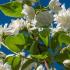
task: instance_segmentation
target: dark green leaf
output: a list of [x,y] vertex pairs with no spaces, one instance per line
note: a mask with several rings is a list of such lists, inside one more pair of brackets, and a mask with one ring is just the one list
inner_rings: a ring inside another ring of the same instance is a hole
[[32,63],[34,62],[31,60],[27,60],[23,65],[21,70],[26,70],[27,67]]
[[65,33],[61,33],[59,36],[59,42],[61,46],[63,44],[61,43],[70,44],[70,36],[66,35]]
[[35,40],[30,48],[30,53],[33,54],[39,54],[40,52],[38,46],[38,42],[36,41]]
[[16,56],[13,61],[12,66],[13,70],[19,70],[20,65],[21,61],[21,60],[20,56]]
[[48,46],[48,43],[49,39],[48,41],[49,37],[49,31],[50,33],[49,29],[45,29],[39,33],[39,35],[41,39],[46,46]]
[[20,56],[8,56],[5,60],[5,62],[9,62],[7,63],[11,64],[12,70],[19,70],[20,65],[21,61],[21,60]]
[[59,40],[58,42],[59,32],[55,33],[55,34],[50,40],[50,44],[49,44],[51,49],[54,51],[57,46],[59,46]]
[[65,53],[60,53],[57,55],[55,57],[56,62],[61,63],[62,64],[65,59],[69,59],[68,53],[69,54],[68,52],[63,52]]
[[21,3],[31,5],[39,0],[13,0],[11,1],[16,1]]

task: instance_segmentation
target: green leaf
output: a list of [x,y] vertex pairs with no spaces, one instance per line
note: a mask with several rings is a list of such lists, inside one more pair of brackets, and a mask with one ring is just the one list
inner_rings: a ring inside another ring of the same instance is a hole
[[46,46],[48,46],[48,36],[45,37],[45,38],[40,35],[40,37]]
[[54,33],[56,34],[51,38],[50,43],[51,44],[49,44],[51,49],[54,51],[55,49],[55,47],[56,49],[58,45],[59,47],[59,40],[58,42],[59,33],[61,32],[56,32],[58,33]]
[[61,46],[63,44],[61,43],[70,44],[70,36],[66,35],[66,33],[61,33],[59,36],[59,42]]
[[0,9],[6,16],[15,17],[23,17],[23,14],[21,14],[23,5],[21,5],[23,4],[18,2],[14,1],[13,2],[5,3],[7,4],[2,4],[0,5]]
[[26,68],[31,64],[33,63],[33,60],[27,60],[23,65],[21,70],[28,70]]
[[49,36],[49,31],[50,33],[49,29],[45,29],[39,33],[39,36],[45,45],[48,46]]
[[5,62],[7,62],[12,65],[12,64],[14,57],[15,56],[8,56],[7,58],[6,56]]
[[25,40],[24,35],[22,34],[17,34],[19,35],[11,36],[6,37],[5,42],[5,43],[7,46],[7,48],[14,52],[19,52],[24,48]]
[[45,11],[50,8],[48,6],[44,7],[40,5],[42,4],[39,5],[35,7],[34,6],[35,11],[37,14],[41,11]]
[[5,60],[5,62],[9,63],[10,65],[11,63],[12,70],[19,70],[20,65],[21,61],[21,57],[19,56],[8,56]]
[[24,50],[25,50],[29,51],[31,46],[33,42],[33,38],[32,37],[28,32],[25,31],[23,32],[25,40]]
[[47,48],[48,47],[42,46],[37,42],[39,41],[33,41],[32,46],[30,48],[30,53],[31,55],[35,55],[42,54],[42,53],[47,52]]
[[12,66],[13,70],[19,70],[20,65],[21,61],[21,60],[20,56],[16,56],[13,61]]
[[16,1],[21,3],[31,5],[39,0],[13,0],[11,1]]
[[48,57],[47,53],[44,53],[36,55],[31,55],[33,59],[34,58],[38,60],[44,60]]
[[65,53],[60,53],[54,57],[55,61],[61,64],[62,64],[65,59],[69,59],[69,54],[68,56],[69,52],[63,52]]
[[38,42],[36,41],[35,40],[30,48],[30,53],[33,54],[39,54],[40,52],[38,46]]

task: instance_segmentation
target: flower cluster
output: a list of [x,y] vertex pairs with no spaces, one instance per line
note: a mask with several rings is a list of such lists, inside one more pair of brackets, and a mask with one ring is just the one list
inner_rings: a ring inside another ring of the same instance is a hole
[[11,70],[11,66],[9,64],[5,63],[4,65],[2,60],[0,60],[0,70]]
[[58,22],[58,25],[59,23],[61,27],[66,31],[70,29],[70,19],[69,21],[70,15],[70,9],[68,9],[62,8],[64,9],[60,10],[58,14],[54,15],[55,19],[54,20]]
[[[52,25],[50,24],[54,21],[53,20],[57,22],[58,24],[59,25],[55,28],[57,29],[55,29],[54,30],[58,31],[60,27],[61,28],[63,28],[65,30],[69,30],[70,26],[69,28],[70,24],[69,26],[70,23],[70,19],[69,21],[70,15],[69,16],[70,12],[70,9],[66,9],[63,7],[62,6],[64,5],[60,6],[61,5],[58,0],[51,0],[49,4],[49,8],[52,10],[53,8],[53,10],[57,10],[58,12],[59,13],[52,14],[52,12],[48,11],[41,11],[37,14],[35,14],[35,11],[33,7],[29,6],[26,4],[23,5],[23,9],[21,13],[24,14],[24,17],[20,19],[12,20],[12,21],[9,25],[9,27],[7,24],[3,26],[5,27],[0,26],[0,35],[4,32],[6,34],[12,35],[17,34],[18,34],[19,31],[25,27],[27,27],[30,32],[30,30],[39,29],[43,27],[46,26],[48,27],[50,25]],[[57,8],[62,8],[60,10]],[[52,28],[50,29],[52,30],[54,29]],[[1,41],[1,37],[0,39]],[[59,26],[59,28],[58,27]]]

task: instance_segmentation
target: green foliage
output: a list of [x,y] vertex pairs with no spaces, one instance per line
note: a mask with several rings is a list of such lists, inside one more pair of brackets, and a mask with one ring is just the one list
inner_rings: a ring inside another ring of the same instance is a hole
[[31,46],[33,42],[33,38],[32,35],[25,31],[23,32],[25,40],[24,50],[25,50],[29,51]]
[[30,53],[33,54],[39,54],[40,52],[38,48],[38,44],[37,41],[34,41],[31,47],[30,48]]
[[21,70],[26,70],[27,67],[32,63],[33,63],[33,60],[27,60],[22,66]]
[[41,54],[45,52],[47,52],[47,47],[46,46],[42,46],[37,42],[39,41],[34,41],[31,47],[30,46],[30,51],[31,55],[36,55]]
[[46,28],[47,29],[45,29],[39,33],[40,38],[43,42],[45,45],[46,46],[48,46],[49,38],[50,30]]
[[13,70],[19,70],[20,65],[21,61],[21,60],[20,56],[16,56],[14,60],[13,61],[12,66]]
[[30,55],[35,59],[40,60],[44,60],[48,57],[47,53],[44,53],[36,55]]
[[34,8],[37,15],[40,11],[46,11],[50,8],[48,6],[44,7],[40,5],[38,6],[37,6]]
[[65,33],[61,33],[59,36],[59,42],[61,46],[63,44],[61,43],[70,44],[70,36],[69,36]]
[[58,33],[54,33],[56,34],[50,39],[49,44],[50,48],[54,51],[57,47],[58,45],[59,47],[59,40],[58,42],[59,33],[61,32],[56,32]]
[[21,3],[31,5],[39,0],[13,0],[11,1],[16,1]]
[[19,70],[20,65],[21,61],[21,57],[19,56],[8,56],[5,60],[5,62],[9,62],[7,63],[11,64],[12,70]]
[[[40,64],[41,63],[43,63],[45,59],[48,63],[48,67],[49,66],[52,64],[53,64],[54,59],[57,63],[61,63],[62,64],[65,59],[70,59],[70,48],[68,48],[61,53],[62,48],[63,49],[62,45],[63,43],[67,45],[69,45],[70,43],[70,36],[68,36],[66,32],[62,31],[59,31],[54,34],[53,37],[50,38],[50,30],[49,26],[44,26],[44,25],[42,22],[43,27],[42,25],[43,30],[42,31],[38,31],[38,29],[32,30],[31,32],[27,32],[30,30],[26,29],[29,28],[28,24],[27,27],[27,28],[26,27],[22,30],[19,31],[19,34],[15,35],[12,35],[2,36],[4,43],[8,49],[9,49],[15,53],[16,55],[6,57],[5,62],[9,62],[7,63],[11,64],[12,70],[19,70],[20,65],[21,63],[21,59],[23,58],[25,62],[23,65],[20,66],[22,66],[21,69],[22,70],[26,70],[28,66],[32,64],[34,62],[36,62]],[[13,1],[3,4],[0,5],[0,10],[7,16],[14,17],[18,18],[16,17],[20,18],[24,16],[23,14],[21,14],[23,7],[24,4],[26,4],[30,6],[34,3],[38,1],[39,0],[21,0],[23,1],[17,0],[11,0]],[[48,11],[49,7],[47,6],[48,7],[43,7],[40,5],[34,8],[35,10],[36,15],[35,13],[36,17],[38,13],[44,11]],[[17,54],[21,52],[21,54],[23,50],[25,50],[29,52],[31,54],[28,54],[32,57],[31,58],[23,57],[22,56],[20,53],[19,55]],[[25,18],[24,23],[32,23],[32,20],[28,19],[27,21],[26,15]],[[51,20],[48,20],[53,18],[49,18],[45,23],[48,21],[49,23],[49,21]],[[29,8],[27,8],[27,11],[29,11]],[[38,19],[37,21],[39,21]],[[47,18],[47,15],[46,16]],[[36,18],[37,20],[37,17]],[[32,26],[31,27],[32,29]],[[39,62],[40,60],[40,63]]]
[[7,63],[12,64],[12,62],[14,58],[14,56],[8,56],[10,57],[6,57],[5,62],[9,62]]
[[55,61],[59,63],[60,64],[62,64],[65,59],[69,59],[68,53],[69,54],[68,52],[63,52],[65,53],[60,53],[54,57]]
[[17,34],[19,35],[11,36],[6,37],[5,42],[5,44],[7,45],[7,49],[8,47],[11,51],[16,52],[20,52],[23,48],[25,43],[25,39],[23,34]]
[[15,17],[23,17],[23,14],[21,14],[23,5],[21,5],[23,4],[15,1],[12,1],[14,2],[10,2],[5,4],[0,5],[0,9],[6,16]]

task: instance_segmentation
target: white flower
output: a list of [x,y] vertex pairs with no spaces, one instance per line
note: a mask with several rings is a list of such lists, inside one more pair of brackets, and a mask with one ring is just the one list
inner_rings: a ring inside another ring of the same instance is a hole
[[0,44],[2,44],[3,38],[2,40],[2,36],[7,27],[7,23],[6,25],[5,23],[4,28],[1,24],[0,27]]
[[21,30],[24,26],[24,20],[22,19],[15,19],[17,20],[12,20],[12,21],[9,25],[4,31],[4,33],[9,35],[18,34],[19,30]]
[[6,56],[6,54],[2,52],[0,52],[0,58],[5,58]]
[[57,11],[61,10],[60,4],[61,5],[59,1],[60,0],[51,0],[49,3],[49,8],[55,12],[59,12]]
[[67,59],[63,61],[64,66],[70,68],[70,59]]
[[44,28],[38,28],[39,33],[41,30],[42,32]]
[[26,19],[30,21],[30,20],[34,19],[35,14],[35,10],[31,7],[26,4],[24,4],[23,8],[22,13],[25,15]]
[[65,9],[61,9],[63,10],[59,11],[59,13],[53,16],[56,18],[54,20],[58,22],[65,31],[69,30],[70,28],[70,9],[65,10],[67,9]]
[[2,60],[1,62],[0,60],[0,70],[12,70],[10,65],[6,63],[4,65]]
[[35,70],[44,70],[44,69],[43,65],[39,65],[37,69]]
[[35,27],[36,23],[36,20],[34,19],[30,21],[32,22],[30,22],[27,20],[21,18],[21,19],[12,20],[12,21],[9,25],[8,27],[5,23],[4,27],[1,26],[0,29],[0,43],[2,38],[3,37],[1,37],[3,33],[7,35],[15,35],[19,33],[19,31],[26,27],[28,30],[29,31],[31,31],[37,28]]
[[48,26],[52,23],[53,19],[53,18],[52,14],[47,11],[42,11],[44,12],[40,12],[36,15],[36,19],[37,21],[36,26],[40,27],[44,26]]
[[2,40],[3,28],[0,24],[0,45],[2,41]]
[[3,28],[1,24],[0,26],[0,35],[4,34],[3,33]]
[[58,23],[56,27],[56,28],[51,27],[50,30],[51,28],[51,36],[53,36],[56,32],[61,31],[62,31],[62,29]]
[[0,25],[0,37],[4,32],[4,30],[6,30],[8,24],[3,25],[5,26]]

